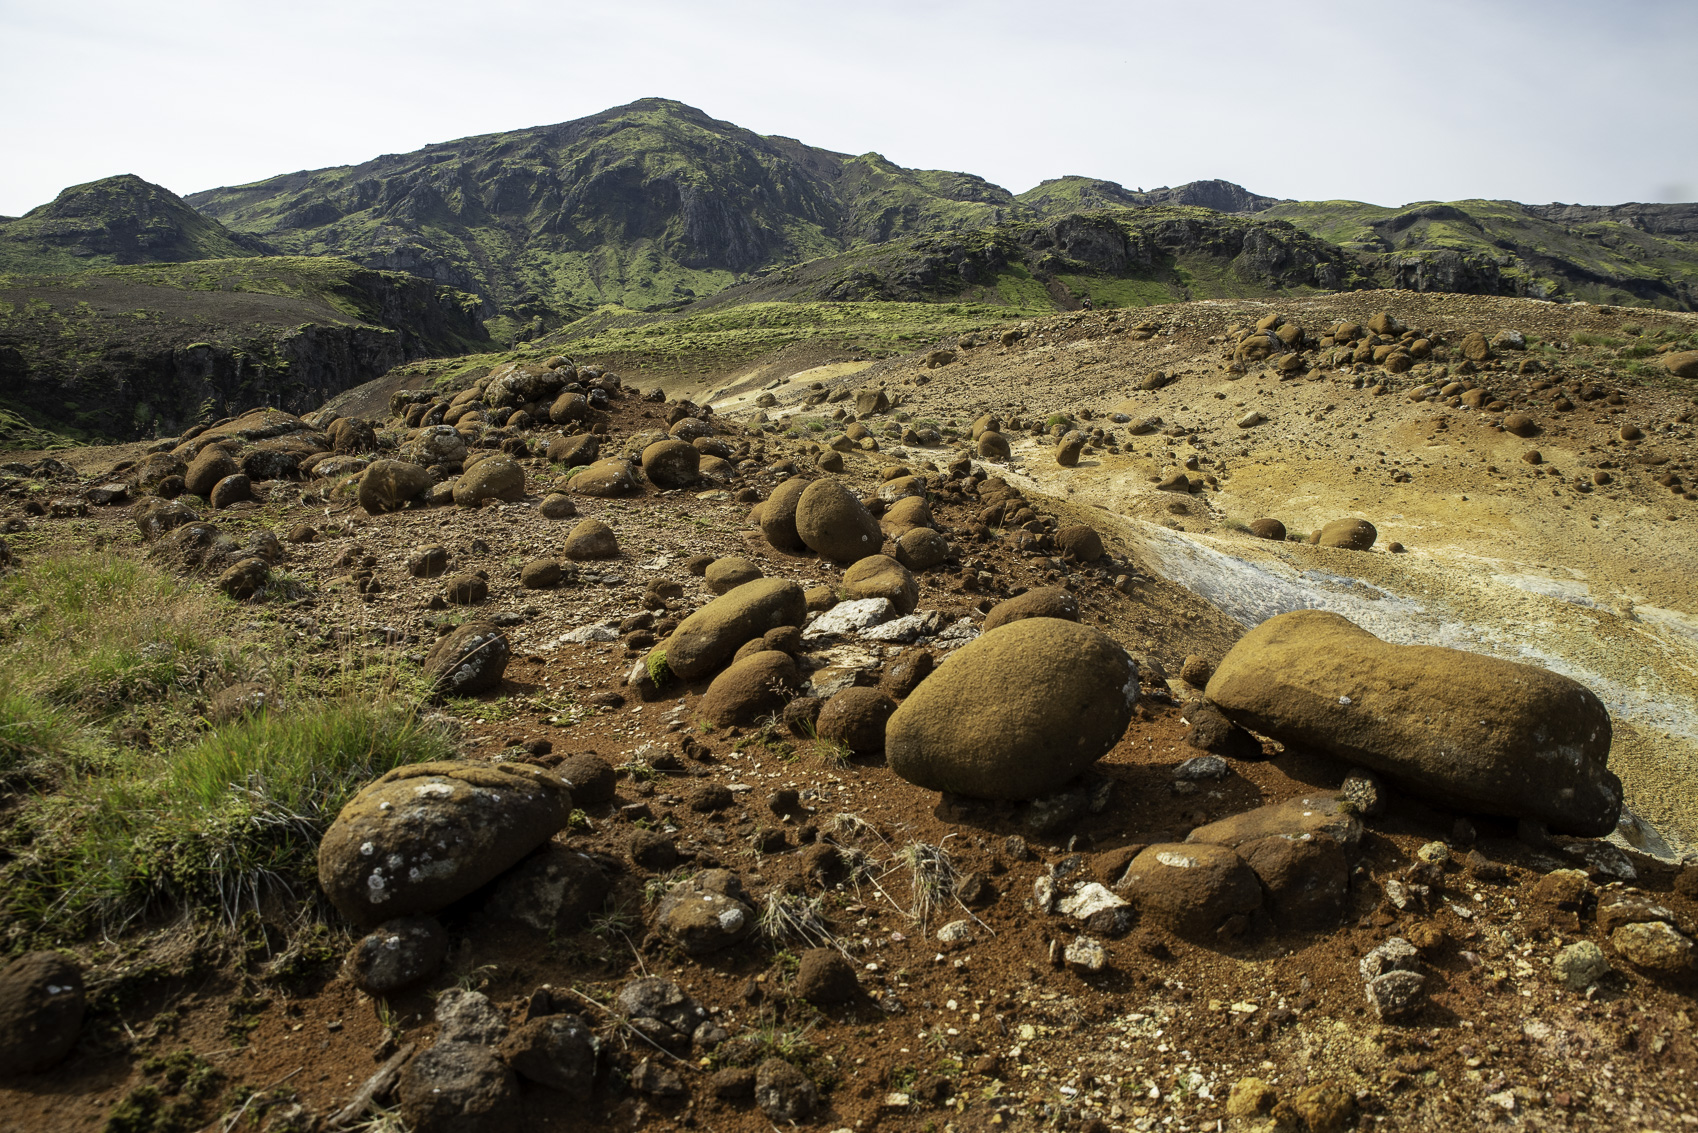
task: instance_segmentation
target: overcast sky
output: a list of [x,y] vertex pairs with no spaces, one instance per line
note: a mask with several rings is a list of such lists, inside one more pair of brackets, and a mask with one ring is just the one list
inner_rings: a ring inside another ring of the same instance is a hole
[[836,5],[726,0],[548,0],[269,0],[1,0],[0,215],[19,215],[69,185],[128,171],[182,194],[301,169],[351,163],[459,137],[569,120],[648,95],[674,98],[747,128],[853,154],[876,150],[900,165],[970,171],[1019,192],[1048,177],[1077,172],[1148,189],[1218,176],[1275,197],[1356,199],[1386,204],[1479,197],[1594,203],[1698,199],[1698,3],[1694,0],[1372,3],[1016,3],[864,0]]

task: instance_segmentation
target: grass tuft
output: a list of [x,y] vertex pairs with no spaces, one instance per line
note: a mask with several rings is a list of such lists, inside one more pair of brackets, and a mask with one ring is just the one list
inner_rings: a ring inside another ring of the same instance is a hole
[[104,776],[87,778],[36,804],[24,820],[35,838],[29,852],[6,868],[4,908],[11,920],[57,938],[97,925],[108,932],[146,913],[175,908],[213,908],[233,927],[245,911],[269,911],[272,900],[302,901],[313,891],[318,841],[341,807],[368,781],[399,765],[452,757],[448,735],[398,703],[350,698],[302,705],[223,726],[173,756],[137,758]]

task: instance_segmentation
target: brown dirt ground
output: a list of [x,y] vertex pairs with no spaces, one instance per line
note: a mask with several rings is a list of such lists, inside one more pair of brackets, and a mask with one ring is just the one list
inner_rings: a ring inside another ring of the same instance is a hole
[[[593,750],[615,763],[676,757],[657,780],[623,776],[615,802],[587,810],[591,828],[559,839],[622,863],[615,904],[631,915],[625,928],[547,937],[487,919],[473,900],[443,915],[456,949],[431,987],[383,1006],[358,993],[326,962],[289,979],[264,979],[265,952],[235,953],[220,934],[164,923],[113,942],[75,942],[103,994],[74,1056],[50,1074],[0,1085],[0,1130],[100,1129],[118,1102],[161,1073],[143,1069],[147,1057],[192,1049],[225,1076],[184,1128],[221,1128],[236,1084],[265,1092],[242,1117],[272,1121],[292,1102],[319,1116],[338,1108],[395,1042],[430,1042],[430,990],[474,985],[514,1012],[542,984],[600,999],[642,972],[677,979],[736,1036],[787,1034],[806,1042],[801,1060],[830,1089],[810,1128],[920,1130],[1059,1127],[1189,1131],[1232,1127],[1222,1106],[1236,1080],[1261,1076],[1289,1103],[1306,1085],[1337,1082],[1355,1099],[1357,1128],[1673,1129],[1695,1124],[1692,978],[1650,979],[1621,963],[1591,917],[1541,906],[1530,887],[1558,862],[1515,839],[1513,828],[1475,815],[1480,850],[1510,867],[1506,881],[1483,884],[1452,867],[1433,911],[1401,914],[1383,903],[1379,886],[1428,842],[1453,837],[1455,817],[1400,796],[1363,841],[1346,918],[1335,932],[1259,934],[1197,945],[1144,925],[1109,945],[1111,968],[1091,977],[1050,967],[1050,941],[1072,939],[1072,925],[1029,909],[1033,881],[1052,864],[1168,838],[1247,807],[1339,785],[1346,768],[1306,752],[1269,748],[1192,794],[1175,789],[1172,767],[1197,752],[1184,743],[1185,687],[1161,680],[1150,660],[1175,674],[1188,653],[1216,661],[1242,630],[1237,620],[1158,572],[1140,514],[1165,531],[1242,541],[1221,520],[1273,512],[1303,523],[1345,510],[1339,457],[1326,477],[1296,474],[1297,450],[1317,442],[1301,430],[1279,443],[1257,439],[1183,518],[1147,489],[1100,484],[1107,457],[1066,486],[1028,455],[1038,511],[1097,520],[1116,558],[1140,565],[1123,594],[1112,576],[965,536],[979,506],[971,499],[934,505],[941,527],[962,542],[962,561],[921,577],[921,608],[968,612],[1023,587],[1062,583],[1077,589],[1084,615],[1146,660],[1141,711],[1102,767],[1116,785],[1109,806],[1053,840],[1034,836],[1004,807],[955,807],[898,779],[876,758],[831,767],[805,738],[769,748],[750,730],[700,730],[695,707],[706,683],[668,689],[664,700],[584,710],[589,692],[618,690],[639,649],[556,643],[563,630],[632,613],[650,577],[684,581],[686,610],[708,598],[681,560],[699,552],[747,554],[767,571],[811,583],[841,576],[818,559],[773,553],[746,522],[747,504],[683,491],[578,505],[616,528],[625,553],[598,579],[539,593],[517,587],[518,562],[555,551],[566,531],[534,510],[553,469],[531,460],[532,496],[513,505],[380,516],[298,503],[299,490],[221,519],[232,526],[317,524],[323,541],[291,548],[290,571],[318,587],[279,630],[309,649],[417,653],[438,631],[424,603],[439,584],[409,578],[401,562],[416,544],[442,541],[459,567],[490,571],[489,612],[516,614],[514,663],[483,713],[457,715],[467,758],[483,759],[543,739],[557,756]],[[845,1008],[815,1009],[792,994],[790,959],[802,944],[763,944],[690,961],[652,935],[645,872],[627,859],[628,805],[643,804],[697,867],[736,868],[756,897],[798,878],[801,847],[843,812],[868,821],[869,878],[822,889],[830,925],[860,966],[863,996]],[[878,379],[913,396],[909,412],[962,415],[1003,398],[1025,415],[1090,404],[1107,413],[1156,346],[1099,342],[1064,315],[1038,328],[1107,354],[1099,369],[1040,383],[1033,343],[926,375],[912,359],[836,380],[855,385]],[[530,1090],[523,1128],[770,1129],[752,1106],[712,1098],[702,1069],[682,1068],[691,1096],[672,1104],[602,1086],[587,1107]],[[969,945],[943,951],[931,934],[959,908],[917,923],[896,851],[914,841],[945,847],[959,873],[983,872],[996,892]],[[1380,1025],[1366,1012],[1356,961],[1391,935],[1420,938],[1430,977],[1428,1004],[1406,1025]],[[1145,399],[1162,415],[1186,411],[1213,389],[1207,336],[1248,302],[1206,317],[1197,304],[1152,315],[1195,323],[1195,373]],[[1690,932],[1698,923],[1698,872],[1633,854],[1639,880]],[[1581,938],[1598,941],[1617,969],[1586,996],[1562,990],[1548,974],[1556,950]],[[82,520],[28,519],[43,546],[94,538],[141,549],[119,510]],[[1689,503],[1676,525],[1631,514],[1654,497],[1636,475],[1611,513],[1674,553],[1693,526]],[[374,555],[381,593],[356,594],[338,560],[353,548]],[[687,794],[707,781],[742,787],[731,811],[696,814]],[[585,1014],[627,1069],[649,1054],[586,1004]],[[615,438],[651,425],[651,404],[619,400],[608,425]],[[1282,546],[1340,573],[1391,559]],[[869,493],[890,454],[855,453],[846,476]],[[773,791],[798,788],[810,812],[785,821],[767,806]],[[1684,611],[1673,568],[1647,584],[1648,599]],[[125,454],[108,450],[70,458],[91,479]],[[990,589],[963,589],[961,566],[991,573]],[[1306,509],[1281,510],[1296,482],[1316,497]],[[1167,467],[1146,438],[1130,459]],[[777,829],[783,847],[757,853],[753,840]],[[1660,392],[1638,391],[1628,404],[1659,409]],[[736,484],[768,492],[775,480],[757,473]],[[1026,835],[1032,858],[1011,852],[1009,835]],[[1380,398],[1374,412],[1404,411],[1401,397]],[[1296,401],[1320,382],[1266,396]],[[1529,523],[1559,518],[1541,499]],[[768,461],[796,446],[767,440]],[[1411,494],[1437,487],[1417,475]],[[1407,535],[1418,551],[1438,540]]]

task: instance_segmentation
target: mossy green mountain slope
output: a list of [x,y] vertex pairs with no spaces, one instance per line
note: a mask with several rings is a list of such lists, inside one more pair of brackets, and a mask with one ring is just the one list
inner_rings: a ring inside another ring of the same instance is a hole
[[1467,200],[1451,202],[1425,202],[1394,208],[1349,201],[1280,202],[1256,214],[1260,217],[1286,220],[1314,236],[1359,254],[1386,285],[1416,290],[1460,292],[1692,309],[1698,285],[1698,206],[1528,206],[1509,201]]
[[336,258],[251,257],[186,263],[99,267],[69,275],[0,274],[0,448],[38,447],[59,441],[133,440],[266,404],[301,413],[412,358],[460,354],[489,345],[476,316],[477,299],[402,273],[376,271]]
[[1031,311],[1141,306],[1193,298],[1253,297],[1372,286],[1374,281],[1356,257],[1281,220],[1227,215],[1200,207],[1108,208],[1045,219],[1011,221],[967,232],[907,237],[773,270],[686,308],[692,311],[752,302],[809,301],[961,302],[999,304]]
[[407,271],[481,295],[497,332],[520,337],[608,302],[641,309],[665,309],[723,289],[751,270],[831,254],[853,244],[942,229],[969,229],[998,221],[1018,207],[1009,192],[967,174],[906,170],[873,153],[854,158],[783,138],[766,138],[671,100],[646,99],[573,122],[453,141],[352,166],[291,174],[252,184],[193,194],[191,204],[228,225],[299,254],[340,254],[372,266]]
[[0,272],[64,273],[114,265],[236,258],[269,254],[270,248],[254,237],[234,234],[216,220],[195,210],[172,192],[127,173],[67,188],[52,201],[18,218],[0,218]]

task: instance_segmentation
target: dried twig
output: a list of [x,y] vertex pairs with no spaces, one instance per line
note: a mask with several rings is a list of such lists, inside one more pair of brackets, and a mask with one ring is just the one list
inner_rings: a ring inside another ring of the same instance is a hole
[[339,1129],[360,1118],[368,1111],[375,1099],[389,1092],[398,1080],[402,1066],[412,1054],[416,1044],[408,1043],[403,1046],[374,1072],[356,1092],[348,1104],[329,1118],[325,1128],[332,1130]]

